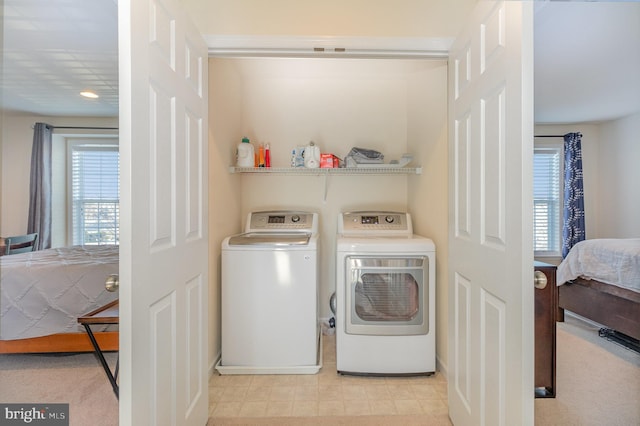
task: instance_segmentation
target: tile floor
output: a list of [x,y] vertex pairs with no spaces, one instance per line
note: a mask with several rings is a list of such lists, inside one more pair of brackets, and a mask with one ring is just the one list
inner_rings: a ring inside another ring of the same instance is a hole
[[431,417],[445,420],[448,425],[447,384],[444,376],[438,373],[431,376],[407,377],[368,377],[339,375],[336,371],[335,344],[335,336],[323,336],[323,366],[320,372],[314,375],[221,375],[215,373],[210,380],[210,417],[275,417],[308,416],[399,415],[427,414]]
[[[392,378],[341,376],[336,373],[334,336],[323,336],[324,367],[317,375],[223,376],[214,374],[210,381],[210,425],[254,424],[246,418],[261,417],[255,424],[290,426],[312,424],[408,426],[415,425],[451,425],[447,413],[447,382],[440,373],[430,377]],[[637,402],[640,394],[640,356],[598,337],[598,328],[569,320],[558,325],[557,356],[557,397],[535,399],[535,422],[537,426],[566,425],[600,426],[605,425],[640,425],[640,406]],[[309,416],[308,421],[300,422],[300,416]],[[358,416],[345,418],[340,416]]]

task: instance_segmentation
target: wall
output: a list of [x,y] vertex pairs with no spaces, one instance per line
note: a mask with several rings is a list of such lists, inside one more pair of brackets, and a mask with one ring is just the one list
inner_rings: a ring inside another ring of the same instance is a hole
[[640,237],[640,190],[638,186],[640,179],[640,111],[633,115],[614,121],[607,122],[600,125],[600,142],[598,152],[599,169],[598,190],[599,197],[597,205],[598,216],[598,237],[605,238],[621,238]]
[[[2,183],[0,201],[0,235],[17,235],[26,233],[28,217],[30,176],[31,151],[33,138],[33,125],[37,122],[43,122],[56,126],[79,126],[118,127],[118,118],[90,117],[47,117],[25,114],[9,113],[5,112],[2,133],[2,171]],[[65,245],[64,219],[53,231],[54,246]],[[62,132],[76,136],[86,134],[85,130],[54,130],[54,144],[58,145],[65,142],[60,136]],[[53,207],[59,215],[64,215],[64,196],[58,192],[54,192],[57,201]],[[56,154],[53,159],[58,165],[66,159]],[[53,176],[57,183],[64,183],[65,176]]]
[[463,21],[478,0],[327,0],[323,1],[301,0],[201,0],[183,0],[202,34],[231,35],[241,35],[336,36],[431,37],[449,37],[457,35]]
[[448,146],[447,119],[447,66],[438,66],[429,72],[428,79],[419,72],[412,76],[409,81],[412,89],[409,95],[408,122],[408,151],[414,154],[417,163],[422,165],[423,174],[419,176],[410,176],[408,184],[408,209],[412,214],[415,234],[427,236],[433,240],[436,246],[436,341],[438,362],[446,369],[447,361],[448,287]]
[[[226,190],[226,204],[211,203],[212,215],[229,214],[229,208],[239,215],[228,220],[236,226],[229,233],[239,232],[249,211],[281,208],[310,210],[320,213],[320,318],[330,318],[329,298],[335,289],[335,240],[338,214],[343,210],[386,209],[412,212],[416,225],[416,231],[434,239],[438,249],[438,300],[439,305],[437,330],[439,360],[446,363],[446,271],[447,207],[446,92],[446,60],[296,59],[259,58],[247,59],[218,59],[210,59],[211,101],[214,110],[232,119],[211,116],[210,129],[219,166],[215,172],[218,180],[233,191]],[[229,174],[225,167],[234,164],[235,149],[242,136],[248,136],[254,143],[269,142],[272,148],[272,167],[289,167],[291,148],[314,141],[324,152],[333,153],[343,158],[354,145],[383,152],[386,161],[400,158],[404,152],[414,154],[414,165],[426,164],[425,175],[358,175],[342,176]],[[219,256],[219,241],[215,241],[216,258]]]
[[[250,176],[230,176],[225,168],[233,162],[233,153],[241,135],[271,139],[275,164],[288,161],[288,149],[317,135],[311,132],[286,140],[265,131],[251,128],[249,123],[254,117],[242,117],[237,98],[240,94],[239,77],[233,77],[229,65],[218,63],[213,59],[210,68],[210,173],[211,177],[210,214],[210,252],[212,257],[210,303],[211,357],[215,358],[220,349],[219,265],[220,243],[224,236],[239,231],[247,211],[259,203],[265,206],[284,202],[280,197],[290,193],[296,200],[287,202],[288,207],[320,207],[323,214],[322,233],[334,235],[339,203],[345,208],[363,205],[367,201],[346,195],[335,195],[362,189],[371,194],[389,194],[383,206],[377,198],[369,201],[379,207],[414,209],[421,214],[414,218],[417,232],[431,236],[438,247],[438,357],[445,363],[447,358],[446,245],[446,162],[446,126],[437,124],[427,130],[421,130],[421,120],[436,124],[435,117],[442,117],[444,104],[423,115],[411,117],[412,123],[406,126],[404,138],[398,139],[399,146],[389,143],[388,157],[415,149],[416,161],[423,161],[426,155],[430,168],[426,173],[431,185],[416,176],[356,177],[331,177],[326,181],[309,177],[298,178],[271,176],[264,180]],[[477,2],[473,0],[360,0],[346,2],[339,0],[319,2],[304,0],[182,0],[203,35],[320,36],[324,38],[334,36],[395,39],[404,37],[419,38],[450,38],[455,36]],[[354,142],[348,139],[332,140],[328,131],[322,135],[323,149],[343,156]],[[444,80],[436,84],[437,98],[446,96],[446,72],[436,71]],[[321,241],[322,256],[334,256],[326,241]],[[326,284],[322,294],[323,316],[328,311],[325,303],[330,284]],[[289,130],[299,124],[288,117],[279,117]],[[419,141],[428,141],[424,147],[412,146],[414,136]],[[324,283],[334,273],[332,269],[322,273]],[[217,92],[227,93],[226,101],[218,101]],[[277,197],[263,195],[273,192],[273,188],[280,188]],[[243,192],[243,188],[253,188],[253,195]],[[226,73],[226,78],[216,79],[218,73]],[[267,187],[271,190],[263,193],[259,189]],[[329,198],[323,199],[325,187]],[[341,105],[342,99],[338,99],[334,105]],[[431,190],[422,192],[429,185]]]
[[209,253],[210,257],[209,272],[210,279],[209,300],[209,365],[213,363],[220,354],[221,340],[220,270],[221,258],[221,243],[226,236],[240,232],[242,223],[240,191],[241,187],[239,179],[229,173],[228,168],[231,164],[230,151],[233,144],[237,142],[238,135],[242,133],[241,119],[242,113],[239,96],[242,92],[241,80],[232,63],[209,59]]
[[[585,218],[587,238],[595,238],[598,234],[598,217],[599,213],[597,207],[599,196],[598,182],[600,171],[599,172],[598,153],[600,142],[600,128],[598,124],[588,123],[582,123],[578,124],[548,125],[536,125],[534,135],[562,135],[572,132],[578,132],[582,133],[583,168],[584,173],[583,180],[585,195],[584,199],[585,203]],[[561,138],[536,138],[534,143],[556,143],[562,146],[564,140]]]
[[[535,135],[560,135],[570,132],[582,132],[583,166],[584,177],[586,238],[590,239],[597,238],[619,238],[640,236],[640,223],[637,219],[640,215],[640,193],[636,185],[640,180],[640,170],[637,166],[640,155],[640,144],[637,136],[640,131],[640,113],[622,119],[601,123],[581,123],[557,125],[536,125]],[[550,139],[536,139],[536,143],[542,141],[548,143]],[[562,139],[558,137],[557,142],[562,144]]]

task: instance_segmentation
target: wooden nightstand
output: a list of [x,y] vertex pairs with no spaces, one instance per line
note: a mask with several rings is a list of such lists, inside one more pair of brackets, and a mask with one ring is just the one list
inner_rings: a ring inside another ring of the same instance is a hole
[[547,283],[545,288],[535,288],[535,374],[534,378],[535,390],[535,396],[541,398],[555,398],[556,378],[556,319],[558,307],[558,291],[556,283],[556,266],[536,261],[533,269],[542,273],[546,276]]

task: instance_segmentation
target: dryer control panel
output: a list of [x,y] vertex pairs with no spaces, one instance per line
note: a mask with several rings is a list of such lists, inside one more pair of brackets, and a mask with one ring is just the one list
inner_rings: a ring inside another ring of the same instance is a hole
[[338,224],[338,233],[346,235],[359,235],[363,236],[372,235],[386,235],[390,236],[405,235],[411,235],[413,231],[409,213],[403,212],[371,211],[360,211],[358,212],[344,212],[339,215]]

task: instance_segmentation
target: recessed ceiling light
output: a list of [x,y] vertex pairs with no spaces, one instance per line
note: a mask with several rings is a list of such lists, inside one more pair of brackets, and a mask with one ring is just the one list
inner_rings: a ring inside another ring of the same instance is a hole
[[80,92],[80,95],[84,97],[94,99],[99,98],[99,95],[92,91],[84,91]]

